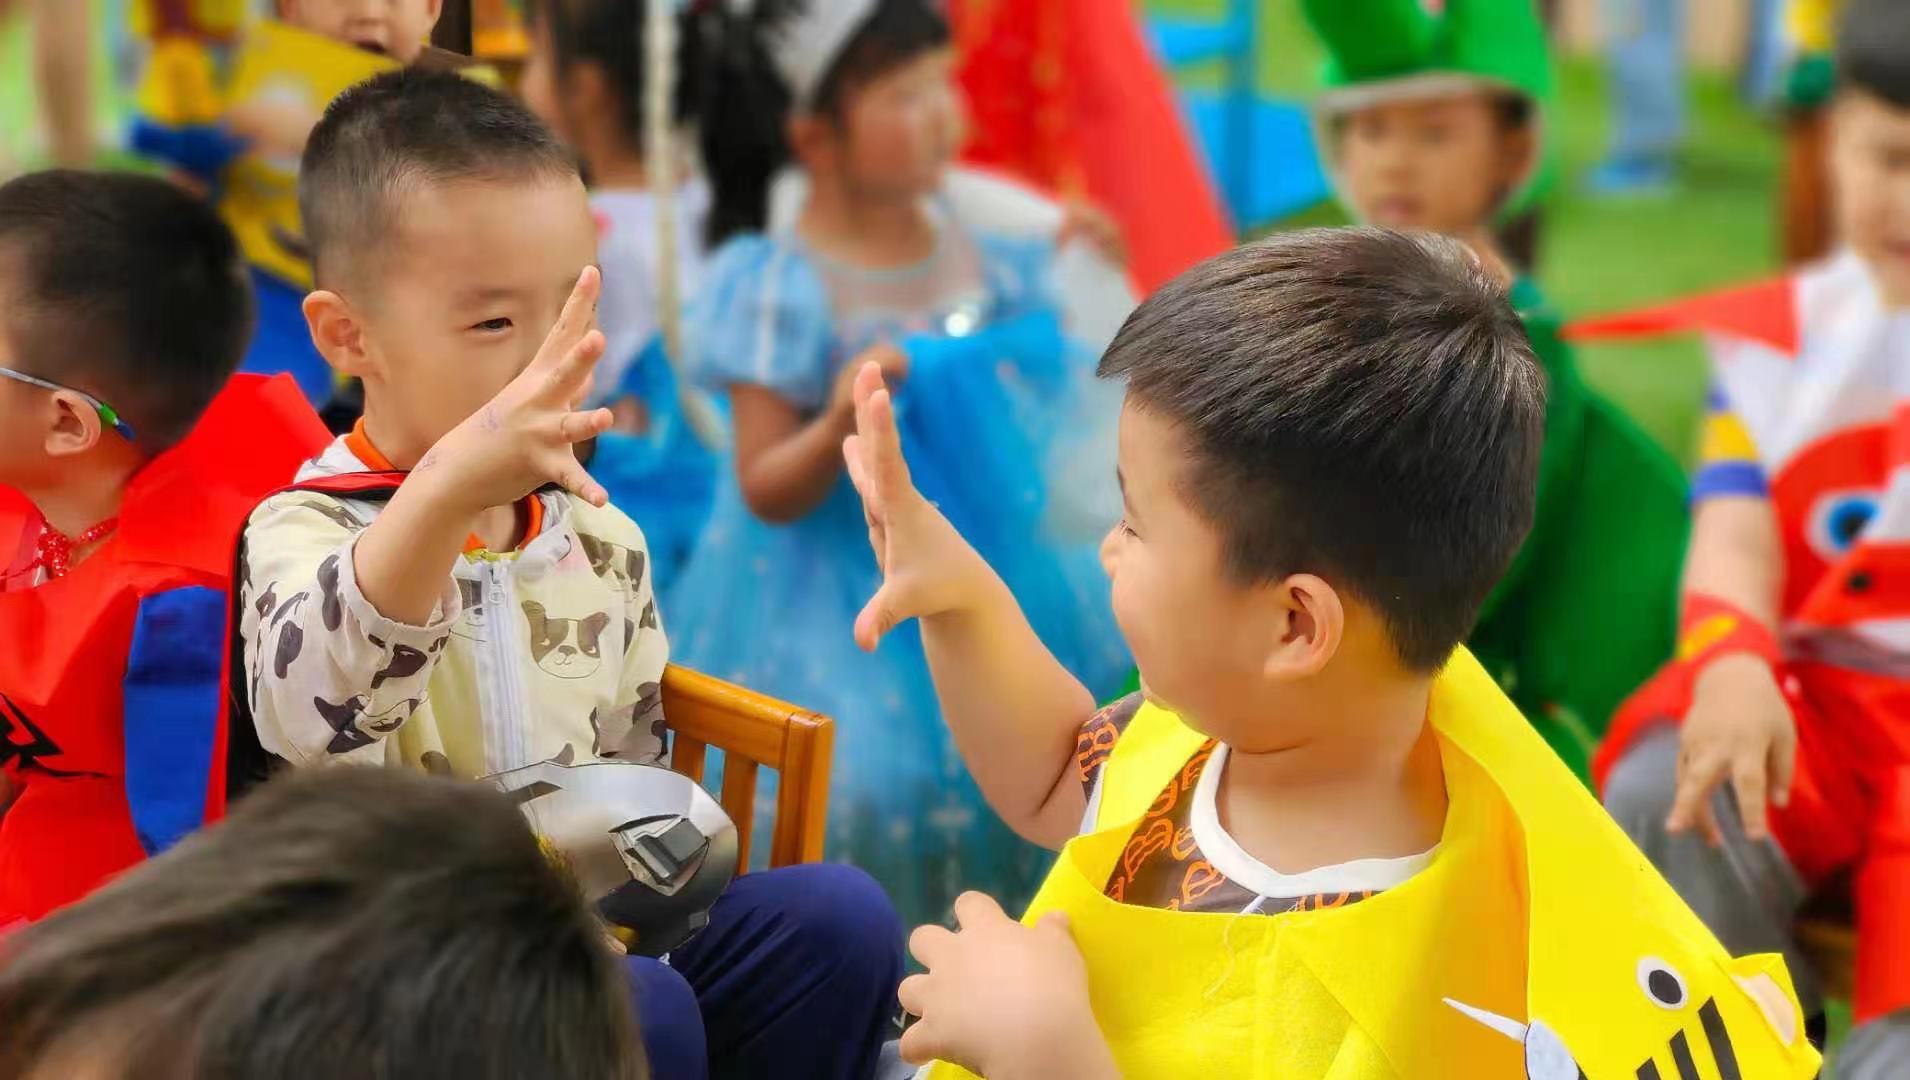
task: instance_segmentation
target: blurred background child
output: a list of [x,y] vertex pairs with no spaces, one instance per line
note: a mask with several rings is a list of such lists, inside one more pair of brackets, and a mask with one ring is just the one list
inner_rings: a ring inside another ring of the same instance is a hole
[[[1521,272],[1511,283],[1511,299],[1525,321],[1548,380],[1548,416],[1535,525],[1483,611],[1468,644],[1550,743],[1582,775],[1617,704],[1669,655],[1676,618],[1673,598],[1686,532],[1685,486],[1674,461],[1622,412],[1586,383],[1534,276]],[[1435,16],[1414,3],[1385,0],[1312,0],[1302,5],[1332,56],[1318,106],[1323,153],[1342,201],[1355,218],[1385,227],[1434,230],[1464,241],[1489,263],[1511,272],[1494,226],[1529,201],[1544,178],[1555,75],[1537,14],[1526,0],[1452,0]]]
[[246,513],[324,441],[324,431],[289,380],[229,380],[252,327],[245,268],[233,237],[206,204],[158,178],[51,170],[0,185],[0,643],[0,908],[0,924],[39,917],[196,828],[223,804],[207,798],[221,733],[232,551]]
[[[1040,859],[987,815],[940,725],[918,635],[906,628],[871,657],[858,652],[848,631],[877,578],[859,509],[843,472],[840,443],[852,428],[851,360],[867,351],[898,383],[904,418],[926,449],[917,472],[952,516],[971,523],[1048,643],[1092,687],[1111,692],[1127,667],[1090,539],[1049,536],[1042,520],[1052,495],[1043,467],[1092,361],[1063,339],[1048,276],[1052,244],[979,232],[937,195],[962,134],[946,23],[923,0],[827,0],[785,16],[770,5],[722,30],[701,119],[712,191],[711,238],[730,242],[712,258],[687,330],[697,377],[729,395],[736,449],[707,532],[673,596],[673,636],[683,661],[833,716],[840,726],[831,819],[833,852],[874,872],[913,918],[939,917],[964,879],[1014,896],[1032,886]],[[793,156],[807,184],[792,225],[766,233],[771,183]]]
[[344,1076],[465,1077],[559,1076],[590,1080],[639,1080],[648,1075],[619,959],[573,885],[554,867],[510,800],[479,786],[382,770],[344,769],[287,777],[258,792],[227,822],[133,872],[99,895],[0,941],[0,1075],[11,1077],[280,1077],[306,1080]]
[[340,90],[383,69],[418,61],[441,10],[441,0],[275,0],[276,21],[248,18],[243,6],[167,0],[143,0],[143,15],[153,40],[129,137],[133,152],[173,167],[184,180],[204,188],[238,236],[252,266],[258,315],[256,332],[241,371],[292,374],[315,405],[326,405],[336,389],[332,374],[312,345],[299,307],[312,279],[294,194],[299,154],[327,102]]
[[[722,433],[709,427],[699,432],[685,412],[683,394],[700,392],[679,383],[664,345],[663,320],[680,318],[680,310],[665,310],[664,260],[668,258],[676,297],[688,296],[700,278],[708,234],[709,188],[692,166],[689,150],[653,169],[645,160],[646,58],[646,5],[625,0],[544,0],[531,8],[531,51],[519,86],[527,103],[578,152],[584,166],[599,230],[598,259],[605,276],[597,317],[608,342],[588,404],[610,407],[617,418],[614,429],[598,439],[590,467],[618,507],[642,525],[666,597],[707,519],[715,485],[717,458],[705,441]],[[688,96],[673,85],[669,115],[681,120]],[[657,215],[668,212],[672,219],[667,252]],[[694,70],[679,68],[678,86],[693,78]],[[658,181],[671,185],[666,198],[655,191]]]

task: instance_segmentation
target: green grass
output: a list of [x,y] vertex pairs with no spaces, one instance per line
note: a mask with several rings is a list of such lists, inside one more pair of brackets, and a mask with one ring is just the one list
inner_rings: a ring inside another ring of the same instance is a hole
[[[1595,62],[1571,62],[1563,65],[1559,116],[1561,181],[1548,205],[1540,277],[1554,303],[1570,315],[1615,311],[1747,280],[1772,272],[1778,265],[1776,235],[1779,138],[1770,126],[1739,104],[1727,82],[1715,77],[1700,77],[1693,86],[1692,133],[1686,148],[1682,187],[1662,199],[1610,201],[1585,198],[1574,185],[1604,151],[1606,133],[1601,80]],[[1639,345],[1586,347],[1580,354],[1588,379],[1622,404],[1677,455],[1688,458],[1706,379],[1704,362],[1697,343],[1688,340]]]

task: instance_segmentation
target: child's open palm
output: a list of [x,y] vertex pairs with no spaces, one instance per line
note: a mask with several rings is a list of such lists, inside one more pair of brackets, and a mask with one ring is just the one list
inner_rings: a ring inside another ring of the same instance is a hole
[[440,439],[413,471],[421,473],[436,467],[459,501],[474,510],[510,504],[549,483],[555,483],[595,506],[603,506],[608,496],[578,461],[573,445],[604,433],[614,421],[609,409],[577,411],[574,405],[588,395],[592,373],[606,346],[603,334],[595,328],[593,314],[600,288],[600,272],[586,266],[556,323],[529,365],[482,408]]
[[985,564],[935,506],[914,487],[901,448],[891,397],[884,385],[882,367],[872,361],[861,368],[855,380],[856,433],[845,440],[844,454],[850,478],[863,501],[871,544],[885,580],[857,618],[853,632],[858,645],[871,652],[883,637],[906,619],[929,617],[956,609],[990,573]]

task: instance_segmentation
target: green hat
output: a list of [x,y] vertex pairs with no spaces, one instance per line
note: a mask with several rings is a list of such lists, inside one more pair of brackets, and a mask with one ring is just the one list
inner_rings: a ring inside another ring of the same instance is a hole
[[[1533,105],[1535,123],[1542,138],[1554,92],[1554,75],[1545,33],[1533,0],[1302,0],[1303,11],[1328,51],[1317,108],[1328,115],[1381,102],[1436,95],[1483,84],[1523,94]],[[1544,169],[1541,165],[1508,202],[1508,213],[1530,203]],[[1538,159],[1546,158],[1542,140]]]

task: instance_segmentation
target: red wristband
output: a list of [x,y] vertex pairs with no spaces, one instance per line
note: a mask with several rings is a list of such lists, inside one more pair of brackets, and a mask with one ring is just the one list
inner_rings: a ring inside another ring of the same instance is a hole
[[1699,667],[1720,656],[1732,653],[1748,653],[1775,665],[1782,661],[1782,653],[1777,639],[1772,630],[1734,604],[1713,596],[1695,593],[1686,595],[1677,646],[1677,662]]

